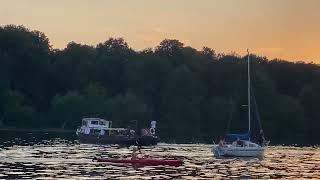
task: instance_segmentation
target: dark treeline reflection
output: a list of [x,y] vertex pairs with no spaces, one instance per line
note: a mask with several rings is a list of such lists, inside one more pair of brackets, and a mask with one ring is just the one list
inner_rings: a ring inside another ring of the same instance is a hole
[[[216,54],[212,48],[204,47],[201,51],[186,46],[177,40],[164,39],[156,48],[139,51],[132,50],[122,38],[111,38],[95,46],[91,46],[70,42],[64,50],[52,49],[47,38],[44,33],[37,31],[32,31],[22,26],[9,25],[0,27],[0,120],[1,126],[24,128],[55,128],[74,129],[79,126],[83,117],[100,117],[113,121],[114,126],[125,126],[133,120],[138,120],[139,124],[147,126],[150,120],[158,120],[158,133],[162,139],[168,139],[192,141],[210,141],[217,138],[229,130],[236,132],[246,132],[247,124],[246,107],[241,105],[246,104],[246,58],[235,54]],[[320,119],[319,103],[320,99],[320,67],[316,64],[300,62],[295,63],[277,59],[269,60],[265,57],[251,55],[253,89],[256,97],[263,127],[268,138],[275,143],[319,143]],[[226,127],[231,119],[230,127]]]

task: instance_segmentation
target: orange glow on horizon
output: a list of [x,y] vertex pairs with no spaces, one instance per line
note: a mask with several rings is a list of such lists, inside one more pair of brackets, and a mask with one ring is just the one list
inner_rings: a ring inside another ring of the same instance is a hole
[[217,51],[227,53],[232,51],[245,55],[247,47],[254,53],[272,58],[278,58],[295,61],[300,60],[311,62],[320,63],[319,47],[320,37],[320,0],[216,0],[204,0],[200,1],[188,0],[121,0],[107,0],[103,1],[97,0],[58,0],[54,1],[48,0],[30,0],[26,1],[14,0],[0,0],[0,25],[14,24],[23,25],[33,30],[43,31],[49,38],[54,48],[64,48],[68,42],[72,41],[92,45],[102,42],[110,37],[123,37],[133,49],[139,50],[158,45],[160,41],[166,38],[178,39],[186,45],[199,49],[205,46],[211,47]]

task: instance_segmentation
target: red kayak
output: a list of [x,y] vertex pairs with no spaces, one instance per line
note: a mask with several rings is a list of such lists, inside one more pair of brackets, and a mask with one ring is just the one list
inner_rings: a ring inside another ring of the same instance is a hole
[[134,164],[144,166],[157,166],[162,165],[175,166],[177,167],[182,165],[183,163],[183,161],[181,160],[176,160],[158,159],[139,159],[135,160],[125,159],[116,159],[100,158],[96,158],[94,159],[98,162],[106,162],[115,163],[130,164]]

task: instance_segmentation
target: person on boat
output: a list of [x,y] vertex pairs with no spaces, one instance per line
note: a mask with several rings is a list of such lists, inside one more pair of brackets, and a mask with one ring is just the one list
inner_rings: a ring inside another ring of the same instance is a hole
[[218,145],[221,146],[225,145],[224,144],[224,140],[222,139],[220,140]]
[[238,137],[236,143],[238,146],[244,146],[243,140],[242,142]]
[[232,142],[232,146],[237,146],[237,140]]
[[100,136],[104,136],[105,134],[105,130],[103,129],[101,129],[99,135]]
[[137,160],[138,158],[138,154],[142,154],[140,148],[134,147],[133,148],[131,156],[131,160]]
[[259,134],[260,134],[259,138],[259,142],[260,146],[264,146],[266,141],[264,137],[263,130],[261,129]]
[[100,138],[105,135],[105,130],[103,129],[101,129],[98,135],[98,138]]

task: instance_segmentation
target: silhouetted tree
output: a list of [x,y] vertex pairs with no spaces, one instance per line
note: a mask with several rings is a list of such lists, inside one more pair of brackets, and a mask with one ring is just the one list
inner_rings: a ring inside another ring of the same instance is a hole
[[[244,132],[247,128],[247,107],[241,105],[247,104],[247,56],[241,56],[234,53],[227,54],[219,53],[207,46],[200,50],[187,46],[175,39],[164,39],[158,46],[140,51],[136,51],[130,48],[123,38],[111,38],[93,47],[71,41],[63,50],[52,49],[48,39],[44,33],[27,29],[23,26],[8,25],[0,27],[0,125],[19,127],[54,127],[75,129],[80,124],[83,117],[102,117],[113,121],[115,125],[124,126],[131,124],[133,120],[138,120],[141,126],[147,126],[150,120],[157,120],[161,138],[165,140],[171,139],[192,142],[203,140],[210,142],[227,131]],[[265,133],[275,143],[320,143],[318,136],[320,124],[320,114],[318,109],[320,100],[320,66],[312,63],[292,62],[277,59],[271,60],[255,55],[251,55],[252,92],[254,92]],[[257,125],[253,116],[253,129]]]

